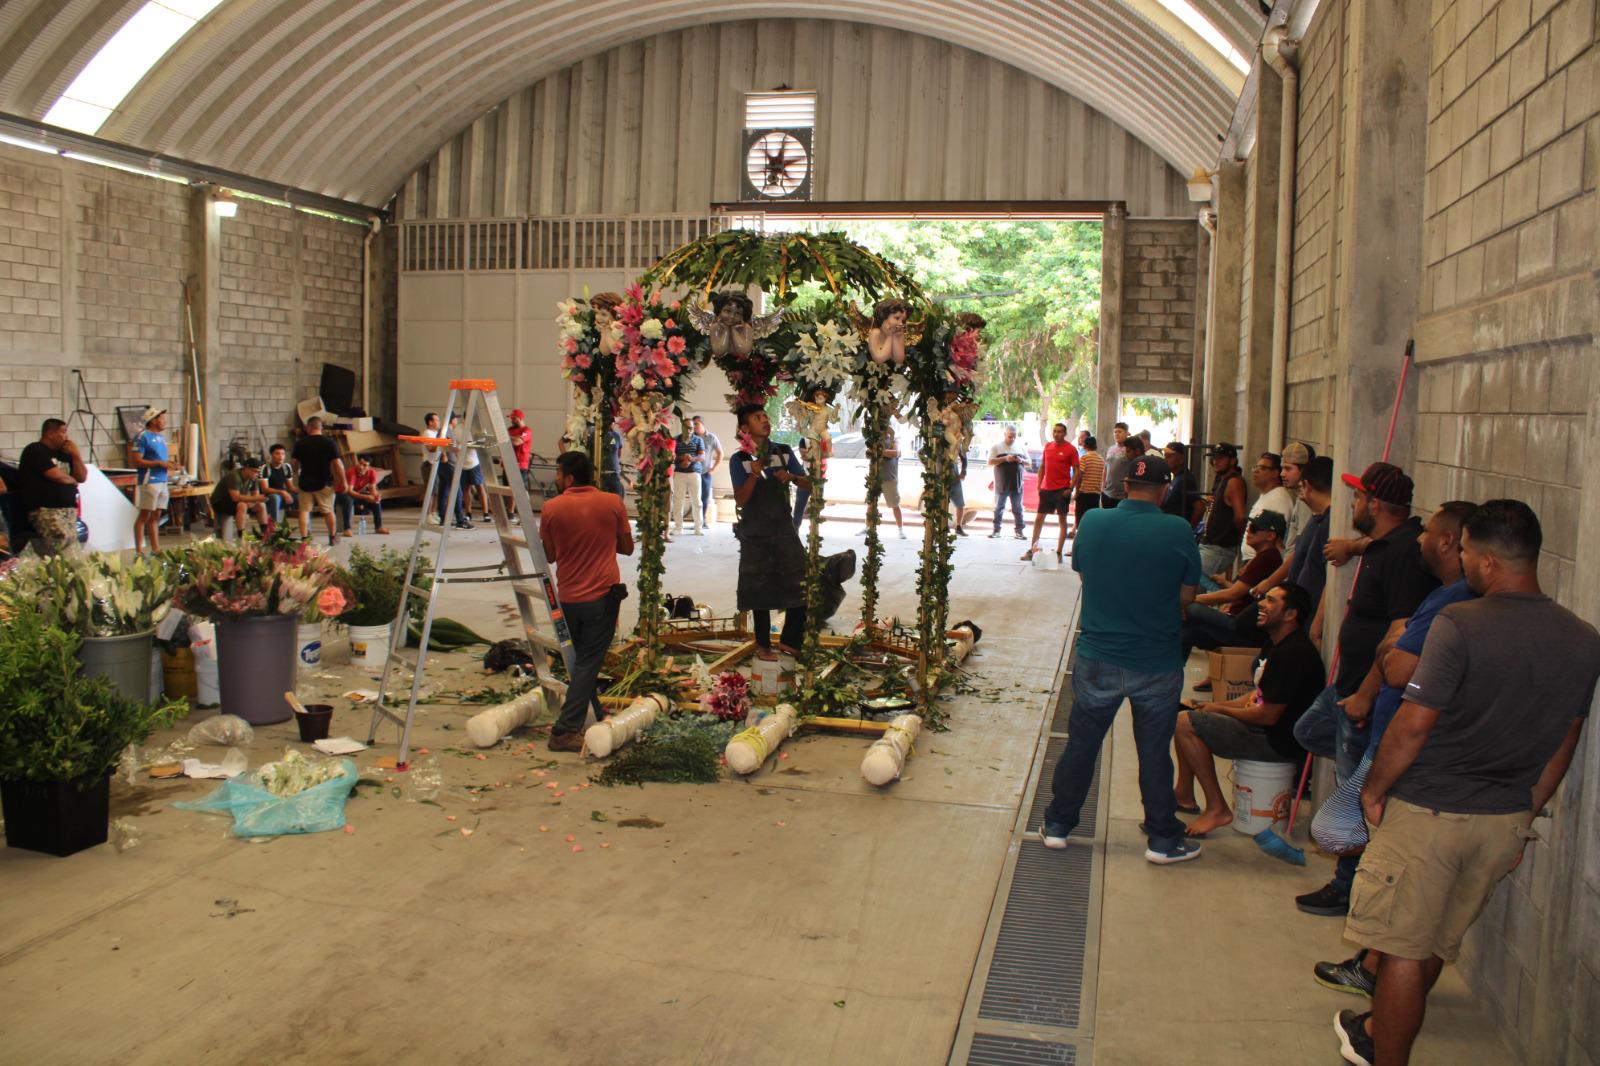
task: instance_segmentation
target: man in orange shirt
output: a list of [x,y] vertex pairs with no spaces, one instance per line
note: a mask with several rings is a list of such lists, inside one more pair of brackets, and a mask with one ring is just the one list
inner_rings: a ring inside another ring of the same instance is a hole
[[1057,514],[1060,527],[1056,552],[1058,560],[1062,558],[1067,534],[1067,519],[1071,507],[1072,491],[1079,469],[1079,455],[1077,449],[1067,441],[1067,428],[1064,423],[1056,422],[1052,430],[1052,440],[1044,446],[1041,457],[1038,484],[1039,500],[1030,547],[1021,558],[1027,562],[1039,549],[1039,542],[1047,515]]
[[555,481],[561,492],[543,505],[539,532],[548,560],[556,566],[559,605],[569,627],[574,650],[574,665],[566,695],[548,745],[551,751],[576,752],[582,750],[582,733],[589,705],[593,704],[597,720],[606,717],[596,695],[598,676],[616,629],[620,604],[627,587],[621,584],[616,555],[632,555],[634,544],[626,511],[620,497],[593,487],[593,463],[583,452],[569,451],[557,456]]

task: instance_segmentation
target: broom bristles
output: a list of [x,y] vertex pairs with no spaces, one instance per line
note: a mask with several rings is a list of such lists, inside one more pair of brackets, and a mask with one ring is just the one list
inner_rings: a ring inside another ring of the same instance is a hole
[[1307,862],[1304,852],[1277,835],[1272,829],[1268,828],[1261,831],[1253,837],[1256,844],[1267,854],[1282,861],[1299,866],[1305,866]]

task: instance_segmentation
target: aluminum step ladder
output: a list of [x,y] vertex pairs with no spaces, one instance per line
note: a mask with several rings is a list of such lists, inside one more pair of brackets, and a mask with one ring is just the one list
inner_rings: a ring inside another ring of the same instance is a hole
[[[432,579],[427,589],[417,585],[417,569],[430,528],[427,514],[437,498],[439,463],[430,460],[421,516],[410,552],[400,600],[369,731],[368,744],[374,744],[380,723],[386,718],[402,727],[397,767],[408,767],[412,728],[425,673],[431,630],[438,601],[449,585],[507,581],[515,599],[526,639],[533,648],[536,678],[555,703],[564,698],[567,685],[552,673],[549,655],[559,655],[570,679],[574,670],[575,656],[569,627],[561,611],[556,589],[526,486],[516,473],[519,469],[493,379],[452,380],[440,436],[403,436],[398,439],[449,455],[453,462],[449,499],[453,501],[461,490],[465,458],[470,448],[488,453],[481,462],[489,489],[490,509],[504,562],[493,566],[447,569],[445,565],[452,528],[449,508],[440,523]],[[415,661],[406,659],[408,622],[414,597],[427,598]],[[391,698],[404,688],[399,676],[407,666],[412,670],[409,697],[403,713],[391,705]],[[445,437],[458,410],[462,416],[455,437]],[[499,571],[495,576],[462,577],[486,570]],[[494,473],[490,458],[499,458],[499,474]],[[549,627],[541,629],[541,614]]]

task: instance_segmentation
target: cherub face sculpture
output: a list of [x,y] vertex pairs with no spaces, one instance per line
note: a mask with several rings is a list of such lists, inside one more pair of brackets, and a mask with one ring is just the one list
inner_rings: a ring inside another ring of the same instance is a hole
[[885,299],[877,303],[874,308],[873,325],[881,328],[893,321],[901,330],[905,326],[909,312],[909,307],[904,301],[897,299]]
[[734,292],[713,294],[712,302],[718,324],[731,327],[750,322],[753,315],[753,304],[749,298],[742,293]]

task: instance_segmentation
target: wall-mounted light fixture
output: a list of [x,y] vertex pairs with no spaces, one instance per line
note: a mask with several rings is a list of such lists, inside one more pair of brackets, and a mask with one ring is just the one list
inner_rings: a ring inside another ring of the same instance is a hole
[[232,218],[236,216],[238,211],[238,203],[228,192],[218,191],[213,201],[216,212],[219,218]]
[[1197,203],[1209,202],[1213,195],[1212,173],[1204,169],[1196,169],[1186,183],[1190,201]]

